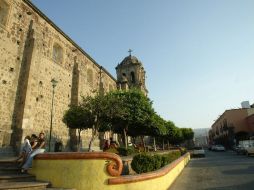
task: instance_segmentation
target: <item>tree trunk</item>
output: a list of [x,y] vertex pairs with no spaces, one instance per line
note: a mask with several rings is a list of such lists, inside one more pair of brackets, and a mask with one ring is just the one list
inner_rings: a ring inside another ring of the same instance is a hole
[[126,129],[124,127],[123,131],[124,137],[124,145],[127,150],[127,140]]
[[126,139],[127,149],[129,145],[129,141],[127,133],[126,135]]
[[169,149],[169,141],[167,141],[168,151]]
[[154,145],[154,151],[157,151],[156,145],[156,141],[155,137],[153,137]]
[[144,136],[140,136],[142,144],[143,147],[145,152],[146,152],[144,139]]
[[81,131],[82,130],[78,129],[78,143],[77,152],[81,152],[80,151],[81,137]]
[[164,146],[164,138],[163,140],[163,144],[162,149],[164,150],[165,149]]
[[121,147],[124,146],[124,140],[123,133],[119,134],[117,134],[117,137],[119,144]]
[[92,132],[92,136],[89,143],[88,152],[92,152],[91,151],[92,144],[95,138],[96,134],[96,129],[93,125]]
[[132,142],[134,145],[135,147],[136,143],[136,137],[133,137]]

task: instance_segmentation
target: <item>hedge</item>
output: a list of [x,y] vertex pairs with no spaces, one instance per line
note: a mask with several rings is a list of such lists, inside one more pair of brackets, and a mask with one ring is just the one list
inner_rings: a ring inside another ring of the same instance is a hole
[[151,155],[143,153],[134,156],[132,162],[131,161],[131,166],[134,171],[139,174],[148,172],[160,169],[161,168],[175,160],[181,156],[181,152],[179,151],[175,151],[166,154],[160,155]]
[[133,147],[128,147],[127,149],[123,147],[119,147],[118,149],[117,147],[117,151],[118,151],[120,155],[125,156],[131,155],[139,152]]
[[137,150],[133,147],[128,147],[127,149],[123,147],[118,147],[120,148],[111,148],[106,150],[105,152],[109,152],[121,155],[121,156],[125,156],[132,155],[140,152],[137,151],[139,150]]

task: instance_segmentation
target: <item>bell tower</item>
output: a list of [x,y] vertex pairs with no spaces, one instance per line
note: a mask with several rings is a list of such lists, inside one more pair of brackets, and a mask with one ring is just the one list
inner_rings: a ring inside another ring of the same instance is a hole
[[117,76],[117,80],[118,88],[124,90],[135,88],[140,89],[146,96],[148,93],[145,83],[145,77],[146,73],[144,69],[143,65],[136,57],[131,55],[132,51],[133,50],[129,50],[129,56],[125,57],[121,63],[117,65],[116,70]]

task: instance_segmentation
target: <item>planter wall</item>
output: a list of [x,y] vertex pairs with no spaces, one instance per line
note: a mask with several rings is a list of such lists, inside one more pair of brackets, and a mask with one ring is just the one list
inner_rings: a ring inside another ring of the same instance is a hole
[[37,180],[48,181],[55,187],[70,188],[74,188],[77,190],[119,190],[129,189],[134,190],[142,190],[146,189],[153,190],[157,190],[159,185],[160,190],[167,190],[181,172],[190,159],[190,154],[188,153],[184,155],[170,164],[158,170],[151,172],[142,174],[132,175],[120,176],[123,167],[121,158],[115,154],[102,152],[96,153],[91,153],[49,153],[37,155],[33,163],[33,168],[29,172],[35,175]]

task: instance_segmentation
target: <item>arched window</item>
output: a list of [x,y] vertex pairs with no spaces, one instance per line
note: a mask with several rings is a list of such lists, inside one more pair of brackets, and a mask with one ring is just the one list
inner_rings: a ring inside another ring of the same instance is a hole
[[131,82],[134,83],[135,83],[135,75],[133,71],[131,73]]
[[60,63],[63,61],[63,49],[62,48],[59,44],[55,43],[53,46],[53,56],[52,57],[55,62]]
[[4,0],[0,0],[0,24],[6,26],[7,22],[8,15],[10,7],[8,3]]
[[93,86],[93,71],[90,69],[88,69],[87,72],[87,81],[90,86]]

